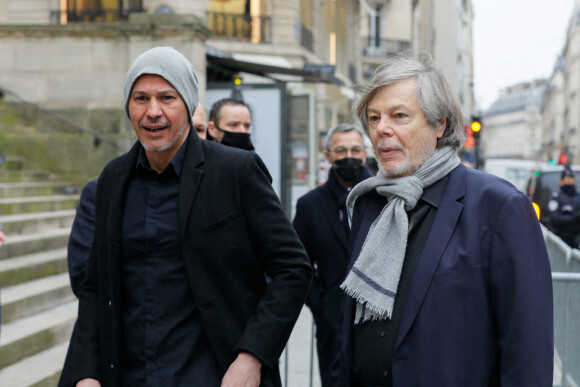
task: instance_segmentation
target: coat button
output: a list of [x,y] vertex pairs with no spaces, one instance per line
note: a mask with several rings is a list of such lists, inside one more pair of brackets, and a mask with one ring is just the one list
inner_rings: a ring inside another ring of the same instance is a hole
[[114,368],[114,364],[110,364],[110,368],[113,369]]
[[385,332],[383,331],[381,331],[380,334],[381,337],[384,337],[385,336]]
[[385,376],[387,376],[388,375],[388,371],[384,371],[383,374]]
[[108,305],[110,308],[112,306],[112,302],[113,301],[109,300]]

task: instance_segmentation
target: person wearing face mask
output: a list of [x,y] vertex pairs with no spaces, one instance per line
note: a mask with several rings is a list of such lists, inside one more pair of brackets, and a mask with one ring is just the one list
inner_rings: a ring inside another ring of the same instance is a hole
[[317,327],[316,333],[321,383],[323,387],[329,386],[328,378],[331,364],[338,350],[337,337],[339,326],[340,291],[339,286],[345,275],[348,259],[349,228],[346,212],[346,199],[351,189],[359,182],[371,176],[365,163],[366,153],[363,143],[363,133],[361,129],[351,124],[343,123],[329,130],[325,142],[325,157],[332,166],[326,183],[298,199],[293,225],[302,242],[315,269],[311,292],[305,304],[311,309]]
[[213,104],[210,111],[207,138],[216,142],[222,143],[224,145],[245,150],[255,150],[251,140],[250,136],[251,128],[251,118],[248,106],[242,101],[230,98],[226,98],[218,101]]
[[556,234],[566,243],[573,248],[579,248],[580,230],[580,196],[576,189],[576,180],[575,175],[570,166],[566,165],[562,173],[560,180],[560,191],[553,193],[552,198],[548,203],[548,209],[552,224],[555,228]]

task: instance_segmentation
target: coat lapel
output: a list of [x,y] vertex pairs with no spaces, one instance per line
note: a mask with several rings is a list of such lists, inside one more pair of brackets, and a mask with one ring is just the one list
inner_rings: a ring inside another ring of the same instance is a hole
[[457,201],[465,195],[466,173],[464,166],[460,166],[452,172],[432,225],[431,230],[416,268],[410,292],[408,297],[399,332],[397,342],[397,348],[408,332],[419,311],[430,286],[438,265],[452,235],[464,205]]
[[[141,148],[141,144],[138,140],[126,155],[126,159],[119,163],[119,167],[115,170],[114,174],[115,178],[111,182],[110,205],[107,227],[108,233],[108,242],[110,245],[110,264],[109,266],[112,289],[121,289],[121,260],[120,256],[122,221],[127,186],[131,173],[135,170],[138,157]],[[111,297],[118,298],[120,293],[116,291],[112,290]],[[117,298],[117,305],[119,301]]]
[[347,239],[346,234],[340,221],[338,214],[338,210],[336,206],[336,201],[327,182],[323,190],[321,190],[322,195],[318,197],[319,203],[325,215],[328,219],[328,222],[331,226],[333,231],[343,247],[348,252]]
[[179,225],[182,241],[185,235],[186,225],[188,217],[191,212],[193,204],[197,196],[199,185],[201,183],[204,173],[202,166],[204,161],[204,156],[202,148],[202,140],[192,131],[189,136],[186,150],[181,171],[179,194]]

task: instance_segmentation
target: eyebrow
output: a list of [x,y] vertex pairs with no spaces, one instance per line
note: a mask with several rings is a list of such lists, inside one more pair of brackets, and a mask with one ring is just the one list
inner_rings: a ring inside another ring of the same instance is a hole
[[[179,95],[179,94],[176,90],[172,89],[165,89],[153,94],[159,95],[170,94],[174,94]],[[134,91],[130,94],[132,95],[151,94],[143,90],[132,90]]]
[[[403,109],[407,109],[407,106],[403,104],[399,104],[397,105],[391,106],[387,109],[390,111],[398,110]],[[371,112],[378,113],[379,111],[379,110],[371,108],[372,107],[367,107],[367,112]]]

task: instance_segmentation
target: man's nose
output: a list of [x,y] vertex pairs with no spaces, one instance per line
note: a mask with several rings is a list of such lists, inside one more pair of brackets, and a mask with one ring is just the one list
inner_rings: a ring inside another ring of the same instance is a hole
[[391,122],[388,119],[382,118],[376,126],[375,129],[379,135],[389,137],[393,135],[394,133],[393,127]]
[[152,98],[149,102],[147,111],[147,115],[151,117],[158,117],[163,114],[162,113],[161,104],[156,98]]

